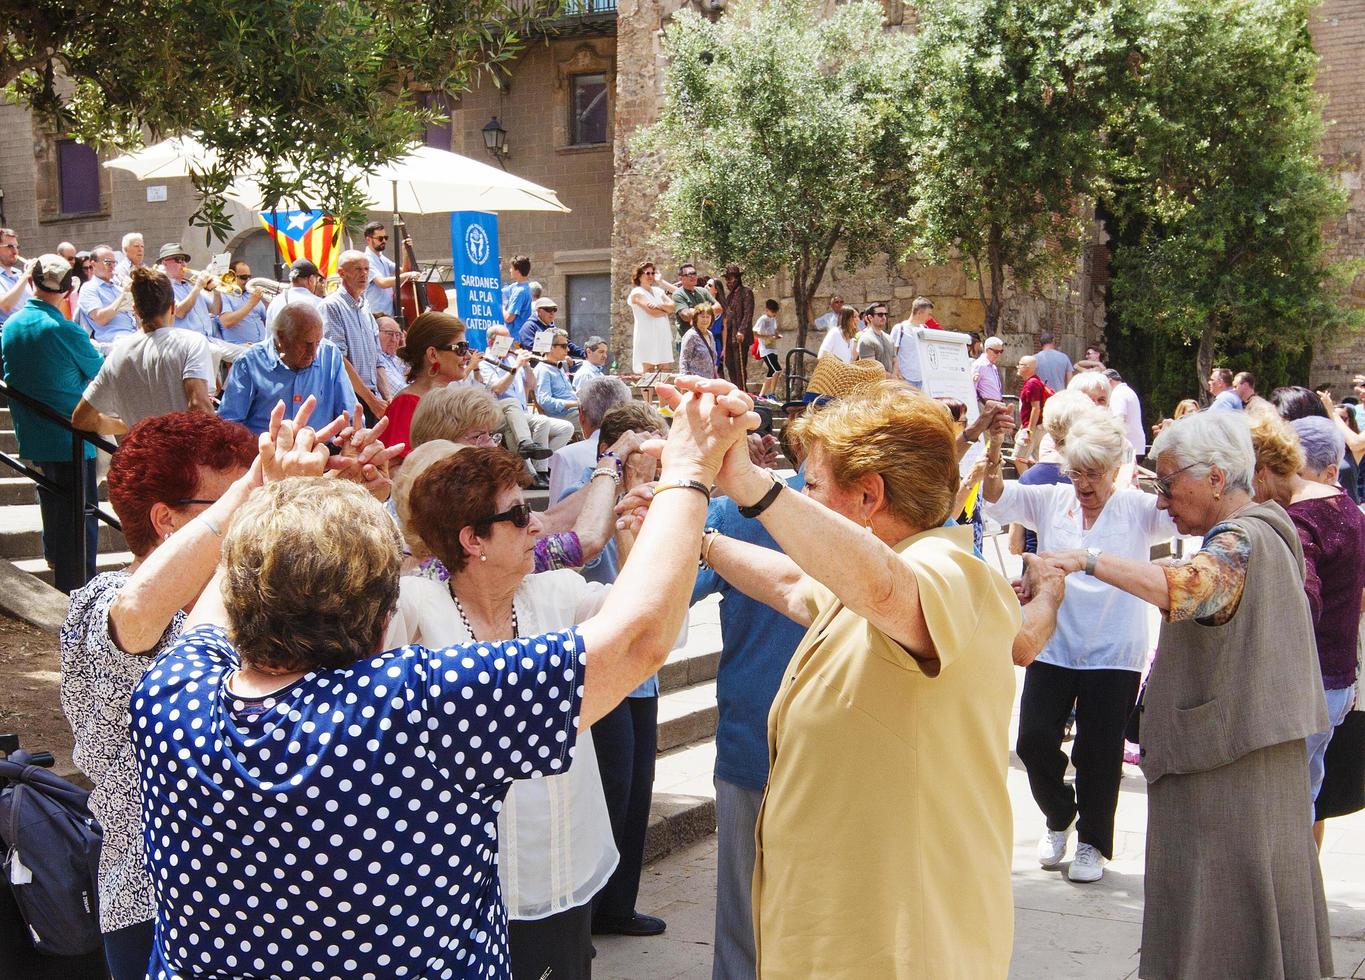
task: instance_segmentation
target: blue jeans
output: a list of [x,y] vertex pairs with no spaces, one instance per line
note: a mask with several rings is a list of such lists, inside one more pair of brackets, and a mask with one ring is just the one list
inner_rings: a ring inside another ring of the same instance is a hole
[[[38,493],[43,530],[42,537],[44,554],[52,568],[54,587],[67,594],[82,586],[95,575],[98,552],[98,520],[91,515],[85,518],[86,546],[85,566],[81,567],[75,556],[76,545],[70,508],[72,500],[64,494],[52,493],[39,486]],[[71,462],[37,461],[36,466],[47,478],[62,488],[72,488],[77,472]],[[81,477],[84,481],[87,504],[97,503],[96,466],[94,458],[84,460]]]
[[1324,757],[1336,726],[1342,722],[1354,701],[1355,684],[1343,689],[1325,690],[1325,694],[1329,723],[1326,730],[1306,737],[1306,742],[1309,759],[1310,799],[1315,801],[1321,788],[1325,776]]

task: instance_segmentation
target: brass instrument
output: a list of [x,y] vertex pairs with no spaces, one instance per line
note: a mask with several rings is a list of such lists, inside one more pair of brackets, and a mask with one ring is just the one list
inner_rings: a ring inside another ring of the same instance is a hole
[[245,283],[245,290],[249,292],[259,290],[267,297],[271,298],[291,288],[291,284],[286,282],[280,282],[267,277],[254,277]]
[[341,287],[342,283],[341,276],[335,274],[330,276],[326,277],[324,285],[324,295],[330,295],[335,292]]
[[236,273],[230,269],[221,274],[218,278],[219,286],[227,295],[240,296],[244,291],[242,286],[238,281]]

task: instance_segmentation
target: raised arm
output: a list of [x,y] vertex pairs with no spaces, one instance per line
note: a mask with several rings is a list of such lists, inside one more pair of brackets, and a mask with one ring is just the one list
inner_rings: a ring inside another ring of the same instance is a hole
[[259,289],[253,289],[248,299],[232,310],[225,310],[218,316],[222,326],[230,329],[238,325],[263,299],[264,295]]
[[706,537],[703,541],[705,560],[719,576],[746,595],[764,603],[802,626],[809,626],[812,620],[810,609],[805,601],[807,577],[794,560],[778,551],[734,539],[718,533]]

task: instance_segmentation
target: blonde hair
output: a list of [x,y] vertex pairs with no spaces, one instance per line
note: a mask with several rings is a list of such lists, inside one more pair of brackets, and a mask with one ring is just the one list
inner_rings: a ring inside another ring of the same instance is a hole
[[1185,415],[1200,411],[1200,407],[1198,401],[1194,399],[1183,399],[1176,405],[1173,415],[1173,419],[1179,419]]
[[484,388],[467,386],[447,386],[433,390],[421,398],[413,414],[410,425],[409,443],[413,448],[436,439],[457,441],[481,426],[493,431],[501,429],[503,415],[494,396]]
[[814,413],[807,413],[791,425],[793,437],[807,455],[818,445],[836,483],[846,487],[868,473],[878,473],[884,481],[888,509],[918,530],[941,526],[950,515],[960,482],[955,450],[957,431],[948,409],[941,403],[899,381],[888,380],[866,386]]
[[426,442],[411,451],[405,458],[393,481],[392,494],[400,533],[413,560],[420,561],[431,556],[432,552],[411,525],[411,491],[418,478],[433,464],[468,447],[462,444],[443,439],[435,439]]
[[387,619],[397,602],[401,556],[398,531],[383,506],[354,482],[318,477],[281,480],[256,489],[238,513],[224,541],[222,595],[229,622],[228,632],[243,661],[254,667],[287,672],[343,668],[377,651]]
[[1106,472],[1121,466],[1125,453],[1125,431],[1118,419],[1108,412],[1093,410],[1076,417],[1065,434],[1065,444],[1061,451],[1069,468],[1080,470],[1100,470]]
[[1056,443],[1064,442],[1068,430],[1075,421],[1086,414],[1101,411],[1087,395],[1080,391],[1065,389],[1054,394],[1044,405],[1042,416],[1042,424],[1046,432]]
[[1250,415],[1252,444],[1254,450],[1256,468],[1265,468],[1277,476],[1284,477],[1299,473],[1305,467],[1305,456],[1299,437],[1293,428],[1276,414],[1257,412]]

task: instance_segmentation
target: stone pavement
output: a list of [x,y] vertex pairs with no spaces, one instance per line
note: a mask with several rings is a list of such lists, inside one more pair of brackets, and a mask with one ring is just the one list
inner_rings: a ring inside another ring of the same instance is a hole
[[[1145,784],[1136,767],[1126,766],[1116,818],[1115,856],[1099,884],[1073,885],[1061,871],[1044,871],[1036,863],[1036,845],[1043,828],[1020,763],[1012,755],[1008,781],[1015,815],[1014,888],[1016,923],[1011,977],[1017,980],[1125,980],[1136,977],[1140,936],[1145,828]],[[712,836],[644,869],[638,909],[664,917],[670,925],[665,936],[649,939],[597,937],[596,980],[702,980],[710,977],[716,871],[716,839]],[[1365,812],[1328,822],[1322,864],[1332,930],[1336,977],[1365,979]],[[1018,670],[1015,721],[1023,671]]]

